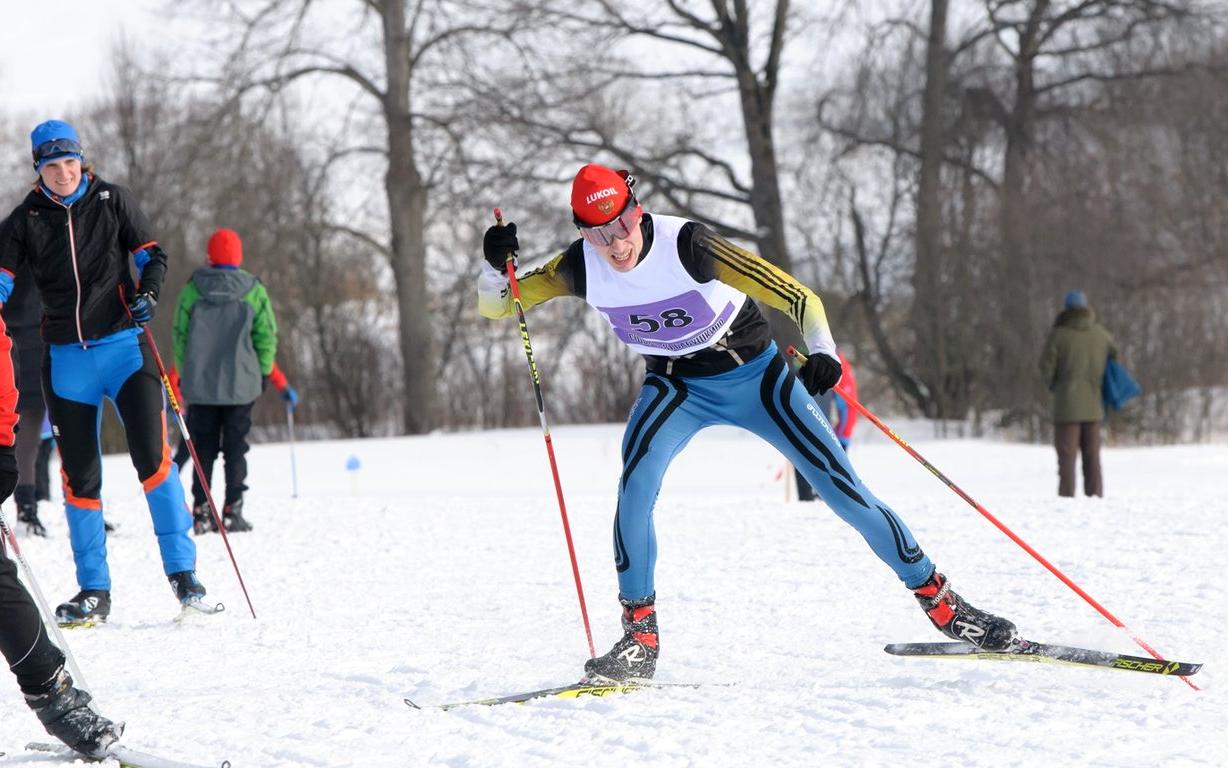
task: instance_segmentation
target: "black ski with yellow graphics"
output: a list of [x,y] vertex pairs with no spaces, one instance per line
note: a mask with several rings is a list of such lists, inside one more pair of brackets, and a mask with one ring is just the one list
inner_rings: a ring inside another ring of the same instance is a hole
[[1201,663],[1170,661],[1067,646],[1021,641],[1019,646],[1009,651],[991,652],[981,650],[967,643],[959,642],[905,643],[886,645],[884,651],[894,655],[930,658],[1017,661],[1027,661],[1084,666],[1176,676],[1188,676],[1197,673],[1202,667]]
[[699,684],[677,683],[659,683],[645,682],[605,683],[581,682],[569,685],[517,693],[504,696],[424,706],[420,706],[409,698],[403,700],[409,707],[420,710],[429,708],[445,710],[468,706],[492,706],[504,704],[518,704],[541,698],[577,699],[592,697],[601,697],[632,692],[643,689],[670,687],[697,688]]

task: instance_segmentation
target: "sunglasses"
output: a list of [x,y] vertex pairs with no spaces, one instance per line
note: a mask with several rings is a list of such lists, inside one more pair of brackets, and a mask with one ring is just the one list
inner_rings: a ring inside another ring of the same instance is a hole
[[598,226],[586,226],[577,224],[581,235],[584,240],[595,246],[609,246],[617,240],[626,238],[634,231],[642,211],[632,195],[623,210],[616,218],[605,224]]
[[82,155],[82,148],[79,142],[71,139],[61,138],[45,142],[37,147],[33,152],[33,159],[36,164],[45,160],[60,156],[73,154]]

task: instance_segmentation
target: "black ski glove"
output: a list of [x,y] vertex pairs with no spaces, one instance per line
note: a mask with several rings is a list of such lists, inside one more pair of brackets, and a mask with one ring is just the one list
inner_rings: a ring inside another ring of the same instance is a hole
[[815,353],[809,357],[799,370],[798,374],[807,390],[812,395],[820,395],[824,394],[839,382],[842,374],[841,364],[838,360],[823,353]]
[[483,241],[483,250],[486,261],[494,268],[502,273],[506,273],[507,269],[506,262],[508,255],[518,251],[520,247],[518,242],[516,224],[510,222],[504,225],[493,225],[486,230]]
[[7,501],[12,494],[18,482],[18,470],[15,455],[15,450],[13,446],[0,446],[0,503]]
[[136,293],[128,303],[128,309],[134,322],[139,326],[143,326],[149,323],[153,318],[155,308],[157,304],[157,299],[155,295],[146,291]]

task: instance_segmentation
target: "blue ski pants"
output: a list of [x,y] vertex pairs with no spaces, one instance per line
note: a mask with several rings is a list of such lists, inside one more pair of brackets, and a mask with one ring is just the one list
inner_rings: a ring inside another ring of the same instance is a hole
[[745,428],[769,442],[796,467],[833,511],[861,534],[875,554],[910,588],[921,585],[935,568],[902,520],[867,488],[854,471],[843,448],[815,402],[772,344],[766,351],[731,371],[707,377],[681,377],[647,373],[640,395],[633,406],[622,442],[623,469],[614,528],[614,553],[622,599],[646,598],[655,592],[654,573],[657,550],[653,511],[664,473],[674,458],[703,427],[720,424]]
[[53,429],[61,454],[66,512],[78,583],[81,589],[111,590],[101,498],[101,455],[99,432],[104,398],[113,401],[124,427],[130,456],[143,487],[166,574],[195,570],[196,550],[189,533],[192,523],[180,479],[170,458],[160,376],[146,342],[138,329],[128,329],[90,342],[86,347],[79,344],[49,345],[43,364],[43,385]]

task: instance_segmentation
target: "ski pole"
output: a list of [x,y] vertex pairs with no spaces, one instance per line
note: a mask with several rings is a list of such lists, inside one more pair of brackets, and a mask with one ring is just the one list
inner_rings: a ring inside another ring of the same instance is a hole
[[[1078,595],[1115,626],[1123,630],[1137,644],[1157,660],[1166,661],[1155,649],[1135,634],[1122,622],[1039,553],[955,484],[863,405],[838,383],[833,387],[851,405],[953,491]],[[790,345],[785,352],[804,364],[807,357]],[[1186,676],[1180,676],[1193,690],[1201,690]]]
[[[0,508],[0,527],[11,546],[15,557],[25,575],[28,588],[35,601],[45,626],[50,628],[58,646],[65,656],[66,663],[77,687],[88,692],[89,688],[77,663],[42,592],[31,566],[26,560],[13,530],[10,526],[2,508]],[[90,707],[96,712],[95,703],[91,702]]]
[[292,481],[292,498],[298,498],[298,489],[295,450],[295,437],[293,409],[292,403],[286,402],[286,408],[290,454],[290,458]]
[[[511,294],[518,318],[520,333],[523,342],[535,395],[537,408],[544,435],[546,447],[561,515],[563,529],[567,545],[581,613],[591,659],[596,657],[577,560],[571,533],[550,433],[544,407],[544,401],[539,374],[532,349],[514,265],[515,253],[509,253],[506,264]],[[494,208],[494,215],[498,226],[504,226],[500,208]]]
[[188,447],[196,473],[206,497],[212,517],[220,533],[253,619],[257,618],[255,611],[229,541],[225,527],[214,501],[208,479],[205,475],[180,407],[151,331],[145,324],[142,328],[159,372],[163,387],[167,395],[185,443]]

